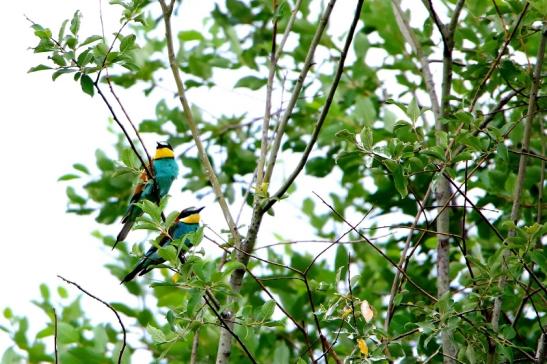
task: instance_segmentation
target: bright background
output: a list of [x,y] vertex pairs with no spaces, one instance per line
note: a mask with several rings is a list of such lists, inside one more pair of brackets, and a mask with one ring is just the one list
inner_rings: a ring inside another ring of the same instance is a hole
[[[0,97],[2,124],[0,135],[0,152],[2,156],[0,225],[2,229],[2,262],[0,266],[0,282],[2,287],[0,309],[10,306],[16,315],[24,315],[30,318],[32,332],[42,327],[46,319],[30,301],[39,295],[39,283],[45,283],[51,287],[66,286],[71,296],[79,294],[74,287],[67,286],[57,278],[58,274],[76,282],[106,301],[134,300],[103,265],[115,258],[116,253],[109,250],[89,234],[99,227],[91,216],[82,217],[66,213],[65,187],[73,182],[57,182],[60,176],[72,171],[72,164],[77,162],[93,167],[95,149],[111,152],[115,137],[107,132],[109,114],[99,97],[89,98],[70,77],[61,77],[53,84],[50,72],[26,73],[29,68],[45,61],[42,54],[35,55],[30,48],[38,42],[25,16],[56,31],[64,19],[70,18],[78,8],[82,13],[81,37],[101,33],[99,14],[99,1],[28,0],[23,2],[10,2],[8,11],[0,12],[0,31],[3,48],[0,64],[3,73]],[[263,115],[264,96],[232,88],[238,78],[233,76],[214,80],[220,84],[212,90],[190,90],[189,100],[214,115],[246,112],[253,117]],[[305,218],[277,211],[276,218],[264,221],[260,245],[273,242],[271,231],[283,225],[288,239],[308,239],[314,236]],[[207,205],[202,215],[204,221],[218,231],[224,228],[222,215],[210,197],[199,203],[192,195],[179,193],[183,183],[179,178],[171,190],[174,196],[169,205],[170,210],[193,205]],[[130,91],[119,89],[118,93],[135,122],[153,116],[156,103],[161,95],[146,99],[138,89]],[[202,20],[213,6],[198,0],[184,0],[175,28],[202,29]],[[346,31],[353,12],[354,1],[342,0],[334,8],[329,33],[340,34]],[[109,39],[119,25],[117,9],[103,0],[103,14],[106,35]],[[112,321],[112,313],[91,299],[84,298],[83,306],[96,321]],[[324,195],[328,194],[328,184],[315,182],[311,177],[299,178],[300,186],[312,185],[314,191]],[[11,342],[6,335],[0,332],[0,355]],[[280,179],[291,170],[291,165],[281,164],[276,171]],[[115,235],[121,226],[115,224],[108,227],[100,226],[101,231]],[[150,150],[154,149],[155,137],[142,135]],[[217,256],[220,250],[206,247],[207,253]],[[231,213],[236,216],[240,205],[235,204]],[[283,204],[294,206],[297,197]],[[309,195],[311,191],[304,189],[297,193]],[[244,214],[242,221],[248,221]]]

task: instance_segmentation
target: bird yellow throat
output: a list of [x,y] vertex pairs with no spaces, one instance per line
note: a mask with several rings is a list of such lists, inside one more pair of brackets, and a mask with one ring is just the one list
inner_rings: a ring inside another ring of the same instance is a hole
[[200,215],[198,214],[193,214],[191,215],[186,217],[180,220],[183,222],[187,224],[196,224],[200,222]]
[[171,149],[167,148],[157,148],[156,151],[154,158],[155,159],[170,158],[174,158],[174,153]]

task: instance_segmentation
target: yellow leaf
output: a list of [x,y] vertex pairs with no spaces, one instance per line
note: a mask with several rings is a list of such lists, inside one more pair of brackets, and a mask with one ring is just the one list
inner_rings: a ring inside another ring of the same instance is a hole
[[349,307],[345,307],[342,312],[341,315],[341,316],[344,320],[352,311],[353,310]]
[[373,318],[373,312],[371,307],[368,303],[368,301],[364,300],[361,304],[361,312],[364,318],[367,323]]
[[175,273],[172,277],[172,279],[173,283],[177,283],[180,278],[180,275],[177,273]]
[[363,355],[366,357],[368,357],[368,347],[365,340],[360,338],[361,339],[357,339],[358,346],[361,353]]

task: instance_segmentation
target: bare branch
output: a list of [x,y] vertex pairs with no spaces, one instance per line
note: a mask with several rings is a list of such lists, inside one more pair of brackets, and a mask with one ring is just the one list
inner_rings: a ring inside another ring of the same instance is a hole
[[[266,161],[268,145],[268,134],[271,115],[271,103],[273,88],[273,83],[278,60],[281,54],[289,34],[292,29],[295,20],[303,0],[298,0],[292,12],[281,41],[280,46],[276,49],[276,44],[277,26],[278,18],[274,20],[272,40],[272,47],[270,59],[269,70],[267,85],[266,98],[265,113],[263,121],[262,130],[261,151],[257,169],[257,188],[263,188],[262,184],[264,177],[264,166]],[[274,13],[277,5],[274,0]]]
[[355,227],[350,223],[318,194],[313,192],[329,209],[345,223],[349,226],[366,242],[388,262],[400,272],[408,281],[412,285],[425,296],[430,300],[437,303],[437,299],[413,281],[404,270],[400,268],[397,264],[382,251],[376,246]]
[[415,53],[420,63],[423,77],[428,95],[430,99],[431,105],[435,120],[438,120],[440,113],[440,108],[438,98],[436,92],[432,74],[429,65],[429,61],[423,51],[423,50],[414,33],[403,13],[402,9],[400,7],[398,0],[391,2],[397,24],[405,40],[411,47]]
[[305,79],[313,63],[313,58],[315,54],[315,51],[320,41],[324,31],[327,25],[333,8],[337,0],[330,0],[322,16],[310,45],[301,71],[294,88],[291,98],[283,115],[276,129],[276,134],[271,149],[263,181],[265,185],[269,184],[277,158],[277,156],[281,143],[285,128],[292,114],[293,110],[302,90]]
[[58,364],[58,348],[57,344],[58,336],[58,318],[56,312],[57,311],[53,308],[52,307],[52,311],[54,318],[54,352],[55,364]]
[[126,347],[126,337],[127,335],[125,327],[122,321],[120,316],[113,306],[103,300],[92,294],[78,284],[63,277],[57,274],[57,277],[69,284],[73,285],[86,295],[92,298],[101,303],[110,309],[115,315],[121,327],[123,334],[123,339],[121,348],[118,357],[117,364],[121,364],[124,351]]
[[164,20],[169,62],[177,89],[179,100],[182,106],[184,115],[191,132],[198,151],[199,156],[204,167],[208,178],[211,184],[233,238],[236,245],[239,246],[241,238],[222,192],[220,184],[201,141],[200,133],[195,122],[187,99],[178,64],[175,55],[171,25],[171,18],[174,2],[172,1],[168,6],[164,0],[160,0]]
[[501,60],[502,57],[511,41],[516,34],[522,20],[527,11],[530,4],[527,1],[509,37],[507,37],[491,66],[481,81],[475,92],[475,94],[470,104],[469,111],[473,111],[475,107],[476,103],[478,99],[481,95],[484,88],[488,80]]
[[295,169],[284,183],[265,206],[264,210],[269,209],[276,201],[282,197],[292,184],[304,167],[315,144],[329,111],[341,77],[344,69],[345,60],[350,46],[352,42],[356,27],[359,20],[364,0],[359,0],[355,10],[354,17],[347,35],[343,49],[341,53],[334,78],[330,88],[329,93],[317,122],[312,133],[311,138],[306,147],[300,160]]

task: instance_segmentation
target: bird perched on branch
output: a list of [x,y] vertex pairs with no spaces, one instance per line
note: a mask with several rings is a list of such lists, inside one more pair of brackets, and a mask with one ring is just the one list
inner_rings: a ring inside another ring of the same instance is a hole
[[[179,239],[185,235],[197,231],[199,227],[200,217],[200,212],[204,207],[197,208],[192,207],[182,210],[171,227],[169,228],[168,235],[163,236],[159,243],[161,247],[165,246],[174,240]],[[158,249],[156,246],[152,246],[140,260],[134,269],[124,277],[121,283],[125,283],[131,281],[137,274],[140,276],[150,271],[155,266],[166,261],[158,253]],[[190,239],[186,238],[184,242],[188,248],[192,246]]]
[[172,146],[168,143],[158,142],[155,154],[152,163],[152,168],[148,169],[153,175],[154,179],[150,177],[145,170],[141,173],[139,184],[136,186],[127,211],[122,220],[123,226],[116,239],[113,250],[119,242],[125,240],[137,217],[143,213],[141,208],[135,205],[135,203],[145,199],[158,203],[168,192],[179,171],[178,165],[175,160]]

